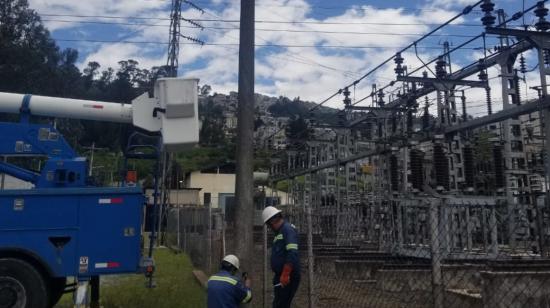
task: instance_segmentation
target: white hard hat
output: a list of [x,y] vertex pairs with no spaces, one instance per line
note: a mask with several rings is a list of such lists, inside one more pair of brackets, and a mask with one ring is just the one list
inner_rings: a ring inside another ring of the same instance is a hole
[[262,213],[262,219],[266,224],[269,219],[282,212],[280,210],[272,206],[269,206],[265,208]]
[[226,256],[223,259],[223,261],[227,262],[234,266],[237,269],[239,269],[240,265],[238,257],[237,257],[234,255],[231,254]]

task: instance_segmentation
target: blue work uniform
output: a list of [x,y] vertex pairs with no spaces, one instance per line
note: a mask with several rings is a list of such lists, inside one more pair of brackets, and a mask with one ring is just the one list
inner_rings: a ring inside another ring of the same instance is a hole
[[242,281],[227,271],[222,270],[209,278],[207,285],[207,308],[238,308],[241,303],[247,303],[251,301],[252,295],[250,288],[245,286]]
[[[296,229],[289,222],[284,222],[280,228],[276,233],[273,242],[271,256],[271,267],[274,274],[273,282],[274,288],[274,293],[273,308],[288,308],[290,305],[298,288],[300,280],[300,261],[298,249],[298,235]],[[290,284],[284,287],[278,285],[283,268],[286,263],[291,264],[293,269],[290,276]]]

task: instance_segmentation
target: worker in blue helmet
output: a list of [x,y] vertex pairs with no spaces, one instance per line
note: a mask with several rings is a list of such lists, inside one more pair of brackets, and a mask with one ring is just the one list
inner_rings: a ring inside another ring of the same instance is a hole
[[251,288],[251,281],[244,272],[242,276],[244,281],[235,276],[239,269],[239,259],[234,255],[228,255],[223,258],[220,271],[209,278],[207,285],[207,308],[238,308],[241,304],[250,302],[252,298]]
[[271,266],[274,273],[273,283],[274,287],[274,293],[273,308],[289,308],[300,284],[300,261],[298,251],[298,237],[297,232],[294,226],[284,220],[280,210],[271,206],[267,206],[262,213],[262,219],[275,233],[271,254]]

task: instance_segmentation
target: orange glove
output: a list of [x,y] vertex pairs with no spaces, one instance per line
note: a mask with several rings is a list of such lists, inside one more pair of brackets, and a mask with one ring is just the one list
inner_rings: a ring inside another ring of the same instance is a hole
[[288,263],[284,265],[282,273],[280,277],[280,282],[282,287],[283,287],[287,286],[290,282],[290,275],[293,269],[291,264],[289,263]]

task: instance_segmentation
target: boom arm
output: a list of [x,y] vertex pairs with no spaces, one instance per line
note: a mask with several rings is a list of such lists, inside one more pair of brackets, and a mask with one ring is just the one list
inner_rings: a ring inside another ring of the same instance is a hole
[[62,98],[42,96],[26,95],[0,92],[0,112],[18,114],[25,112],[25,108],[34,115],[52,117],[102,121],[120,123],[132,123],[132,105],[95,101]]
[[39,96],[0,92],[0,113],[29,114],[40,116],[102,121],[118,123],[127,123],[151,132],[160,132],[163,137],[163,143],[167,151],[175,151],[185,149],[194,146],[198,141],[199,130],[198,117],[198,95],[197,91],[198,79],[164,78],[156,80],[154,98],[149,98],[146,92],[129,104]]
[[166,78],[157,80],[153,99],[146,93],[133,100],[131,104],[125,104],[62,98],[6,93],[0,93],[0,112],[21,114],[21,123],[0,123],[0,155],[31,156],[44,156],[48,157],[40,173],[22,168],[7,162],[0,162],[0,173],[6,173],[18,178],[35,184],[36,188],[53,187],[82,187],[87,185],[87,163],[83,158],[79,158],[75,152],[50,124],[31,124],[28,120],[31,115],[101,121],[132,124],[147,131],[160,133],[165,151],[177,151],[194,146],[199,140],[197,79]]

